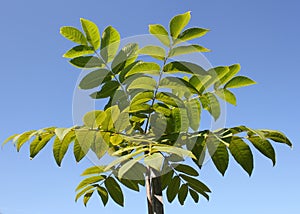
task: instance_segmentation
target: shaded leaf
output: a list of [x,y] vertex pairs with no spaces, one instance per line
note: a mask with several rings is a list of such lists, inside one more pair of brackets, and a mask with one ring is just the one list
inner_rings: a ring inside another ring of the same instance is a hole
[[220,103],[219,102],[215,95],[212,93],[208,92],[204,94],[200,98],[200,99],[202,106],[205,110],[209,111],[209,112],[213,117],[216,120],[220,117],[221,111]]
[[200,66],[196,64],[190,62],[180,61],[173,61],[175,62],[171,62],[165,65],[163,69],[164,72],[173,73],[183,73],[194,74],[203,75],[207,75],[207,72]]
[[194,176],[198,176],[199,174],[194,168],[188,165],[182,164],[172,164],[172,165],[175,169],[177,171],[182,172],[189,175]]
[[206,145],[209,153],[212,158],[214,164],[220,173],[224,176],[226,171],[228,167],[229,159],[229,155],[227,149],[227,148],[224,143],[223,143],[214,136],[212,135],[210,136],[209,136],[206,142]]
[[188,185],[186,184],[185,184],[181,185],[181,186],[178,193],[178,200],[182,206],[183,204],[184,206],[184,203],[186,199],[188,192]]
[[98,58],[99,57],[89,56],[79,56],[81,57],[77,57],[70,60],[70,63],[74,66],[78,68],[84,69],[99,68],[103,67],[104,65],[103,61]]
[[91,98],[95,99],[99,99],[108,97],[114,94],[115,92],[119,87],[120,86],[118,82],[113,80],[112,81],[108,81],[104,83],[100,91],[92,93],[90,96]]
[[195,203],[198,203],[199,201],[199,196],[197,192],[192,189],[189,189],[189,192]]
[[273,166],[274,166],[276,162],[276,158],[274,149],[270,142],[268,140],[264,140],[259,137],[253,136],[254,137],[249,137],[248,139],[255,147],[258,150],[264,155],[273,161]]
[[103,83],[110,79],[111,77],[111,75],[109,75],[110,71],[106,69],[99,69],[94,71],[93,71],[88,74],[80,81],[79,88],[84,89],[91,89],[99,86]]
[[249,146],[240,138],[238,136],[231,141],[229,145],[229,149],[234,158],[250,176],[251,176],[253,169],[253,156]]
[[108,192],[111,197],[118,205],[123,206],[124,206],[124,198],[123,193],[118,183],[116,182],[114,178],[110,177],[108,177],[104,182],[106,188]]
[[168,202],[170,202],[171,203],[175,198],[179,191],[180,183],[180,178],[177,176],[175,176],[170,182],[167,189],[166,194],[167,194],[167,198]]

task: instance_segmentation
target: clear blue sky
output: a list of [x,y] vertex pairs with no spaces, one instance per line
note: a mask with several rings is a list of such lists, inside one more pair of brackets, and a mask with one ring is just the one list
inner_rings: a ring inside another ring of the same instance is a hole
[[[228,107],[226,126],[245,124],[254,128],[266,128],[283,130],[294,143],[293,151],[285,146],[275,145],[277,156],[277,165],[273,168],[270,161],[255,152],[255,169],[250,179],[233,161],[223,178],[209,162],[201,172],[201,178],[213,191],[209,202],[202,200],[198,205],[189,200],[183,208],[176,202],[172,204],[166,203],[166,213],[180,213],[184,212],[245,214],[262,213],[280,214],[284,213],[300,213],[300,189],[299,182],[300,178],[299,113],[300,106],[299,97],[299,64],[300,54],[299,1],[293,0],[281,1],[277,0],[249,1],[229,0],[225,1],[217,0],[206,1],[186,0],[119,1],[113,0],[109,1],[91,0],[87,1],[69,0],[61,1],[11,0],[1,2],[0,36],[1,46],[0,56],[1,62],[0,93],[1,100],[0,123],[0,142],[11,134],[53,125],[65,127],[72,125],[72,100],[73,90],[80,71],[73,68],[60,56],[72,45],[59,35],[59,28],[63,25],[79,26],[79,18],[83,17],[94,21],[102,28],[110,24],[118,29],[123,37],[147,33],[147,24],[160,23],[167,25],[171,16],[191,10],[192,14],[191,26],[199,26],[211,29],[210,33],[202,39],[202,44],[214,51],[205,55],[213,65],[228,65],[239,62],[242,66],[242,73],[256,80],[260,84],[237,91],[238,107]],[[0,214],[61,214],[70,213],[74,214],[119,213],[146,213],[145,193],[125,191],[126,197],[125,208],[121,208],[110,202],[105,209],[96,196],[92,199],[86,209],[81,202],[74,203],[74,190],[80,179],[80,174],[90,163],[87,159],[78,165],[69,152],[61,168],[57,167],[52,156],[51,144],[33,160],[29,160],[28,147],[24,147],[20,153],[16,153],[12,145],[0,150]]]

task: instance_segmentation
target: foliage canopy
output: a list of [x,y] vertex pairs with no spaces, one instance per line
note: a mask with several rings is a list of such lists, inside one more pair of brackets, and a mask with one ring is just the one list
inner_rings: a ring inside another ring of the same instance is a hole
[[[171,18],[168,30],[160,24],[149,25],[149,32],[161,42],[160,46],[151,45],[139,47],[137,43],[130,43],[120,47],[121,38],[119,32],[111,26],[106,27],[101,34],[95,23],[85,19],[80,19],[82,30],[68,26],[62,27],[60,32],[65,38],[77,44],[62,56],[70,59],[70,64],[78,68],[91,70],[80,82],[79,87],[83,90],[93,90],[89,97],[107,102],[103,109],[89,112],[83,117],[83,124],[67,128],[50,127],[37,130],[33,130],[11,136],[4,143],[12,141],[18,152],[26,142],[30,143],[30,158],[34,158],[53,138],[53,155],[59,167],[67,151],[72,144],[75,159],[78,163],[91,151],[100,159],[105,155],[116,157],[109,165],[93,166],[81,173],[84,178],[77,187],[76,201],[82,196],[85,206],[93,194],[98,194],[104,205],[111,199],[119,205],[124,206],[124,198],[122,186],[138,192],[154,174],[161,180],[161,189],[166,191],[167,200],[171,202],[177,197],[179,203],[183,205],[188,195],[197,203],[200,195],[209,200],[210,189],[199,180],[199,172],[206,156],[210,156],[217,170],[224,176],[228,166],[230,155],[250,176],[253,170],[253,156],[249,143],[262,154],[271,160],[274,166],[276,162],[275,152],[270,141],[293,146],[287,137],[279,131],[264,129],[253,129],[243,126],[213,130],[200,130],[201,114],[206,111],[217,121],[221,114],[220,99],[236,106],[237,100],[232,89],[248,86],[256,83],[250,78],[238,75],[241,65],[218,66],[207,70],[196,63],[174,60],[175,56],[199,52],[206,52],[210,50],[200,45],[186,43],[205,35],[210,30],[196,27],[185,29],[191,18],[190,11]],[[141,59],[144,54],[153,58],[147,61]],[[195,162],[195,167],[185,163],[189,159]]]

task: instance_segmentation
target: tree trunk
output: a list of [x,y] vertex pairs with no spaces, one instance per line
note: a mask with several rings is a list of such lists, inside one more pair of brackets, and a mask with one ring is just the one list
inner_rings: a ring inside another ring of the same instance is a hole
[[161,180],[159,172],[158,172],[152,168],[148,168],[147,172],[146,185],[147,198],[148,210],[148,214],[162,214],[164,213],[163,200],[162,195]]

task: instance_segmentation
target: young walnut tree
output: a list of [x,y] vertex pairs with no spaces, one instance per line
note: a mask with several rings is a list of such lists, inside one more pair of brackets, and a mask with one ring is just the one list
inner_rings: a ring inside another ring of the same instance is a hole
[[271,141],[293,146],[287,137],[279,131],[264,129],[252,129],[246,126],[240,126],[215,130],[200,130],[200,115],[206,110],[215,121],[220,117],[221,111],[220,100],[236,105],[236,98],[231,90],[256,83],[250,78],[238,75],[241,65],[220,66],[206,69],[193,62],[176,60],[182,55],[199,52],[206,52],[210,50],[197,44],[187,44],[187,42],[205,35],[209,30],[196,27],[185,29],[191,18],[190,11],[172,18],[168,30],[160,24],[149,25],[149,32],[161,45],[149,45],[141,47],[136,43],[129,43],[120,48],[121,37],[117,30],[111,26],[104,29],[101,37],[98,27],[92,21],[80,19],[82,30],[68,26],[62,27],[60,33],[69,40],[78,44],[65,53],[64,57],[70,59],[70,64],[81,69],[91,70],[80,82],[79,87],[83,90],[95,90],[89,95],[93,99],[101,100],[105,104],[103,108],[87,112],[83,118],[83,123],[69,128],[50,127],[37,130],[33,130],[11,136],[4,143],[12,141],[18,152],[25,143],[30,143],[30,158],[34,158],[53,138],[53,155],[59,167],[67,151],[71,145],[75,159],[78,163],[89,153],[93,153],[100,159],[105,155],[115,158],[106,165],[95,165],[85,170],[82,174],[84,178],[77,187],[76,201],[82,197],[85,206],[93,195],[98,195],[105,206],[110,198],[120,206],[124,205],[123,188],[139,191],[142,186],[146,188],[149,214],[163,214],[163,192],[170,203],[177,198],[182,206],[189,195],[196,204],[201,196],[209,200],[210,189],[199,180],[199,172],[206,157],[210,157],[218,171],[224,176],[229,163],[229,154],[250,176],[253,169],[253,157],[250,144],[275,164],[275,154]]

